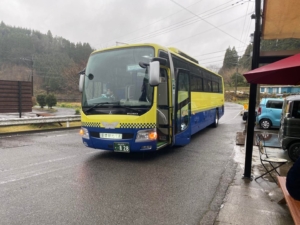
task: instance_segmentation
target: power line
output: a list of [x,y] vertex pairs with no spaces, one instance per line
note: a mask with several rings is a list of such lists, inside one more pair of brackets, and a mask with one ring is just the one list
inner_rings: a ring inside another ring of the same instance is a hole
[[[181,21],[178,23],[160,29],[134,38],[128,39],[127,38],[126,42],[135,42],[150,38],[155,36],[164,34],[169,32],[186,26],[200,21],[202,21],[197,18],[192,17]],[[202,16],[202,18],[208,18],[212,16],[218,14],[213,12],[213,13],[205,15],[205,14],[207,11]],[[227,8],[226,10],[220,11],[223,12],[229,9],[233,9],[232,8],[230,5],[231,8]],[[211,9],[212,10],[216,8]],[[217,8],[220,6],[216,7]],[[209,9],[208,11],[210,11]]]
[[[116,38],[110,40],[105,42],[104,44],[108,44],[107,43],[112,41],[116,39],[122,39],[120,38],[125,37],[129,35],[137,32],[143,29],[145,29],[145,27],[148,27],[153,25],[174,15],[179,13],[180,12],[184,10],[180,10],[172,14],[158,20],[154,22],[142,27],[137,29],[134,31],[120,37]],[[233,1],[234,0],[231,0],[223,4],[212,9],[207,10],[206,12],[210,11],[223,5]],[[201,1],[198,1],[188,6],[189,7],[190,7],[197,4],[203,0],[199,0]]]
[[[182,11],[183,10],[180,10],[172,14],[162,18],[154,22],[147,25],[148,26],[144,26],[140,28],[139,28],[134,31],[120,37],[112,39],[104,43],[104,44],[108,44],[107,43],[112,41],[116,39],[122,39],[120,38],[125,37],[129,35],[137,32],[143,29],[145,29],[145,27],[148,27],[153,25],[163,20],[176,14]],[[197,2],[189,6],[189,7],[193,5],[197,4],[203,0],[201,0]]]
[[[244,34],[249,34],[250,32],[251,25],[253,21],[251,18],[248,24],[248,28],[246,30],[248,31]],[[251,10],[249,11],[252,12],[254,11],[254,5],[253,5]],[[248,38],[250,37],[245,35],[245,40]]]
[[[243,40],[243,36],[244,32],[243,34],[244,30],[246,21],[246,17],[248,14],[249,4],[248,2],[247,6],[245,18],[242,31],[241,36],[241,40]],[[250,25],[252,20],[253,19],[250,19]],[[240,43],[239,44],[240,46]]]
[[179,4],[173,0],[169,0],[171,1],[182,8],[189,12],[195,16],[196,16],[205,22],[214,27],[214,28],[219,30],[223,33],[233,38],[238,41],[243,43],[242,41],[237,39],[237,38],[222,30],[218,28],[218,27],[204,19],[199,16],[186,8]]
[[[227,49],[218,51],[215,52],[207,53],[199,55],[194,56],[192,57],[196,57],[200,56],[213,54],[223,52],[225,52]],[[240,48],[244,48],[242,47],[238,47],[237,49]],[[245,44],[245,46],[246,46],[246,45]]]
[[[222,62],[224,60],[220,60],[216,61],[205,62],[202,64],[209,65],[212,63]],[[248,60],[252,57],[250,57],[245,60]],[[200,61],[199,64],[201,63]]]
[[[203,32],[199,33],[196,34],[191,36],[177,41],[170,44],[174,44],[185,40],[199,35],[215,29],[216,28],[212,28],[210,29],[209,29]],[[244,17],[243,15],[242,17],[240,17],[236,19],[232,20],[221,25],[218,27],[221,27],[237,20]],[[244,44],[247,44],[243,42],[241,42]]]
[[248,2],[246,13],[244,22],[242,31],[240,39],[242,40],[244,30],[246,21],[246,16],[248,12],[249,3]]
[[[206,58],[202,59],[196,58],[200,61],[201,60],[201,61],[204,60],[215,59],[216,58],[223,57],[223,60],[225,56],[223,55],[225,54],[222,55],[209,58]],[[245,51],[237,51],[237,53],[242,53]],[[194,55],[193,57],[195,58]]]
[[[204,13],[203,18],[207,18],[211,16],[215,15],[228,10],[231,9],[232,9],[237,6],[239,5],[234,6],[230,5],[231,6],[227,6],[221,9],[219,9],[211,13],[205,14],[205,13],[209,12],[209,10]],[[226,4],[229,2],[225,3]],[[217,8],[220,6],[216,7]],[[222,5],[224,5],[223,3]]]

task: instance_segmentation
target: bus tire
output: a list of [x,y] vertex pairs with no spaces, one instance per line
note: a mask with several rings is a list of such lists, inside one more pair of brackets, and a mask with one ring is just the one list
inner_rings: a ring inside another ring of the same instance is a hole
[[216,110],[216,112],[214,122],[212,125],[212,127],[216,128],[217,127],[219,123],[219,119],[218,110]]

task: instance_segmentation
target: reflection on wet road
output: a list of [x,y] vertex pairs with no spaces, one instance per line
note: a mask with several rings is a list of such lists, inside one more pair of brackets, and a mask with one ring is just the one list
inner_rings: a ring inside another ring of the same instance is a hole
[[133,154],[119,154],[86,148],[82,143],[77,130],[72,130],[5,137],[0,137],[0,195],[1,199],[0,210],[1,224],[120,224],[155,225],[194,224],[204,223],[212,225],[220,208],[227,189],[235,174],[236,165],[234,158],[235,135],[237,130],[242,130],[244,126],[238,114],[242,107],[232,103],[226,104],[224,117],[220,121],[218,128],[208,128],[192,136],[191,143],[184,147],[169,148],[155,153]]
[[261,133],[263,137],[264,145],[268,147],[281,148],[278,138],[278,134],[276,133],[272,133],[265,131],[257,131],[259,132],[255,132],[255,134],[257,133]]
[[[285,176],[292,165],[293,163],[290,159],[287,152],[282,149],[281,150],[280,144],[278,140],[278,130],[275,129],[267,131],[260,129],[256,129],[254,133],[253,149],[252,166],[252,174],[254,178],[259,176],[264,173],[265,173],[265,170],[261,164],[260,159],[259,153],[255,137],[256,134],[262,134],[264,142],[264,145],[269,157],[274,158],[282,158],[288,160],[289,162],[278,169],[277,170],[280,174],[281,176]],[[243,145],[241,146],[236,146],[236,151],[235,160],[240,163],[240,165],[244,166],[245,156],[245,146]],[[271,175],[266,175],[263,179],[270,182],[274,182],[270,176]],[[274,171],[273,174],[275,178],[277,175]],[[271,169],[269,165],[268,164],[268,168]]]

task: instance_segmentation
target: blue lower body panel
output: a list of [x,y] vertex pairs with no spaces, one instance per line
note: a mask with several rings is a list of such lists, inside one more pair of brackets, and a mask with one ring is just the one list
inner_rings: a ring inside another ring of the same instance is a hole
[[[152,141],[136,142],[136,135],[138,130],[141,130],[139,129],[111,129],[99,128],[83,127],[89,130],[89,139],[85,138],[81,138],[85,146],[92,148],[103,150],[114,151],[114,144],[117,143],[124,143],[129,146],[129,152],[139,152],[152,151],[156,151],[157,147],[157,143],[156,141]],[[122,134],[122,139],[114,139],[100,138],[100,133],[115,133]]]
[[218,110],[219,120],[224,114],[224,112],[223,107],[221,107],[217,109],[212,109],[205,111],[196,113],[193,115],[191,115],[191,134],[194,134],[203,129],[209,126],[215,122],[216,112],[216,110]]

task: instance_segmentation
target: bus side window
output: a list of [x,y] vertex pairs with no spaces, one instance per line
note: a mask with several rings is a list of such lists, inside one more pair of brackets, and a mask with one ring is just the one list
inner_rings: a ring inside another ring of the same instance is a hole
[[208,92],[209,88],[208,84],[208,80],[204,78],[203,81],[204,92]]
[[164,83],[167,82],[167,77],[166,70],[165,69],[161,69],[160,72],[160,83]]

